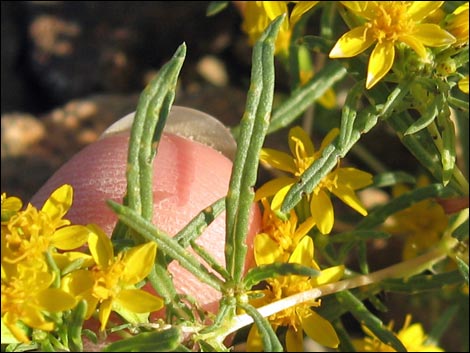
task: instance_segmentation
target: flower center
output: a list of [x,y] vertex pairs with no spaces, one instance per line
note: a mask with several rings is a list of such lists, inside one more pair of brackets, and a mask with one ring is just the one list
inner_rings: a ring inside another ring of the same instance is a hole
[[301,140],[293,136],[292,139],[295,143],[295,156],[294,160],[296,167],[295,177],[299,177],[314,161],[316,159],[312,156],[308,156],[306,151],[304,145]]
[[103,269],[97,266],[93,269],[93,275],[95,279],[93,289],[93,296],[102,301],[116,296],[120,288],[119,283],[120,279],[125,268],[125,264],[122,260],[122,254],[118,254],[118,257],[115,262],[105,269]]
[[384,41],[394,41],[398,40],[400,36],[411,32],[415,23],[410,19],[407,13],[409,4],[402,2],[386,1],[388,2],[378,2],[378,6],[373,20],[366,25],[372,33],[373,38],[377,40],[380,43]]

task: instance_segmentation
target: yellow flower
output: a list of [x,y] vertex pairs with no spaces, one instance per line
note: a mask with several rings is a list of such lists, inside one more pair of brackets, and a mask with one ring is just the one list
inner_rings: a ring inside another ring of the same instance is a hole
[[[337,135],[339,130],[335,128],[329,132],[322,142],[320,149],[316,152],[312,142],[306,132],[301,127],[294,127],[289,132],[289,145],[292,156],[284,152],[266,148],[262,150],[260,157],[261,162],[280,170],[290,173],[293,177],[279,177],[267,182],[258,189],[255,196],[257,200],[274,195],[271,205],[273,210],[279,210],[287,193],[302,174],[316,159],[320,158],[323,150]],[[355,190],[360,189],[372,183],[372,175],[368,173],[351,167],[345,168],[338,167],[326,175],[320,182],[309,196],[311,216],[320,232],[324,234],[330,233],[334,223],[334,212],[329,193],[333,194],[355,210],[364,216],[368,213],[355,194]]]
[[[428,199],[416,203],[409,207],[392,215],[384,226],[385,230],[393,234],[398,234],[404,236],[405,242],[403,252],[403,259],[410,259],[415,257],[428,249],[438,242],[448,223],[448,219],[443,208],[434,200]],[[397,184],[392,191],[395,197],[409,191],[409,188],[401,184]],[[418,178],[418,186],[423,186],[429,184],[429,180],[425,177]]]
[[[430,343],[426,343],[427,338],[421,324],[417,323],[410,325],[411,321],[411,315],[407,314],[403,328],[396,334],[398,338],[409,352],[444,352],[443,349]],[[380,341],[367,327],[362,327],[367,336],[361,340],[354,340],[354,345],[357,351],[364,352],[393,352],[397,351],[390,346]],[[391,331],[393,328],[393,321],[387,326]]]
[[254,252],[257,265],[268,264],[276,262],[287,262],[291,253],[292,253],[300,241],[314,225],[314,220],[310,217],[304,222],[298,226],[298,218],[295,211],[291,210],[289,218],[285,220],[279,218],[276,213],[272,210],[267,200],[262,198],[262,203],[264,207],[261,231],[255,236],[254,243]]
[[440,47],[455,43],[455,37],[436,24],[422,22],[442,5],[444,1],[369,1],[365,2],[351,1],[343,1],[342,4],[358,16],[364,18],[366,22],[344,34],[337,42],[329,54],[330,58],[345,58],[355,56],[363,52],[376,43],[369,60],[366,84],[367,89],[371,88],[388,73],[393,64],[395,56],[395,46],[400,42],[405,44],[412,48],[423,60],[427,60],[426,46],[431,47]]
[[460,46],[469,43],[469,3],[467,2],[455,9],[454,12],[447,17],[444,25],[447,31],[451,33],[456,39],[454,46]]
[[[62,218],[68,211],[72,203],[73,193],[73,188],[69,185],[65,184],[54,191],[45,203],[41,210],[36,209],[30,203],[24,211],[18,211],[9,218],[8,222],[2,223],[2,266],[13,266],[21,262],[26,262],[31,266],[35,266],[37,270],[47,271],[47,266],[45,262],[44,253],[51,248],[56,248],[62,250],[69,250],[77,248],[83,245],[87,240],[90,232],[86,227],[79,225],[70,225],[70,221]],[[11,204],[17,209],[20,201],[14,200]]]
[[[303,351],[303,336],[304,332],[312,339],[322,345],[329,347],[335,348],[339,345],[339,340],[333,327],[328,321],[311,309],[311,307],[317,307],[322,303],[319,301],[309,301],[279,312],[267,318],[275,330],[281,327],[287,327],[286,338],[287,351]],[[256,307],[263,306],[289,296],[317,287],[321,285],[338,281],[342,277],[344,270],[344,266],[336,266],[322,270],[318,277],[308,279],[304,277],[295,275],[281,277],[267,280],[267,289],[256,291],[253,292],[264,296],[252,300],[252,304]],[[313,259],[314,246],[311,238],[307,236],[302,238],[287,262],[293,263],[297,263],[319,269],[318,265]],[[254,324],[249,333],[247,341],[247,351],[261,351],[262,347],[259,332]]]
[[[249,35],[250,43],[253,45],[272,21],[279,16],[288,12],[288,3],[292,1],[246,1],[242,13],[243,17],[242,30]],[[292,30],[295,25],[305,13],[316,5],[319,1],[308,1],[298,2],[296,1],[289,18],[286,18],[281,27],[275,45],[277,53],[281,52],[287,54],[292,34]]]
[[467,94],[469,94],[469,77],[468,75],[458,81],[458,86],[461,91]]
[[2,278],[1,291],[1,306],[2,320],[6,326],[17,340],[29,344],[30,340],[25,333],[22,328],[18,325],[20,321],[32,328],[48,331],[54,330],[54,322],[49,321],[44,314],[46,312],[52,313],[59,312],[73,308],[77,302],[74,297],[59,288],[49,288],[54,279],[53,274],[46,272],[37,272],[30,268],[20,265],[15,274],[9,275],[7,281]]
[[1,198],[1,219],[2,225],[5,223],[22,208],[23,205],[21,200],[19,198],[15,197],[7,197],[5,193],[2,193]]
[[121,252],[115,258],[112,242],[100,228],[93,225],[89,225],[92,232],[88,241],[90,250],[96,265],[89,270],[81,270],[75,271],[63,278],[62,285],[65,290],[78,298],[84,298],[88,304],[87,318],[91,317],[99,305],[99,319],[101,323],[100,330],[105,330],[111,311],[116,311],[130,321],[135,319],[130,313],[148,313],[160,309],[163,305],[163,300],[135,287],[135,285],[145,279],[150,272],[154,264],[157,247],[155,242],[149,242]]

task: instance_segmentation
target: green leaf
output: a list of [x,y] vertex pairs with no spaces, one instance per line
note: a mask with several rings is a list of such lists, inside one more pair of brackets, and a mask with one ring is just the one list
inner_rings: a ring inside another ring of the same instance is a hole
[[469,284],[469,267],[467,263],[465,261],[458,257],[454,258],[456,259],[457,265],[460,272],[461,273],[465,280],[467,285]]
[[434,290],[441,290],[444,285],[454,285],[462,282],[462,274],[457,270],[450,272],[432,275],[416,275],[409,278],[405,278],[387,279],[381,282],[380,286],[383,290],[388,292],[415,293]]
[[114,342],[103,349],[103,352],[166,352],[175,350],[179,345],[183,337],[179,329],[175,327],[170,328],[162,331],[146,332],[141,333],[133,337]]
[[332,243],[343,242],[355,242],[368,240],[375,239],[388,239],[391,235],[387,232],[371,230],[367,229],[358,229],[360,230],[355,230],[347,232],[336,234],[329,239]]
[[409,207],[415,203],[429,198],[438,197],[445,197],[453,194],[452,190],[445,187],[441,184],[433,184],[420,188],[414,189],[395,198],[388,203],[382,206],[377,208],[370,213],[357,224],[357,229],[371,229],[383,223],[388,217],[397,212]]
[[454,172],[456,157],[456,136],[454,124],[450,118],[450,112],[446,106],[448,115],[443,113],[439,114],[437,119],[438,123],[439,130],[442,131],[442,148],[440,152],[441,154],[441,160],[443,168],[443,178],[442,180],[444,185],[447,185],[451,178]]
[[441,337],[442,337],[457,313],[458,313],[460,308],[459,305],[452,305],[443,313],[438,316],[437,322],[434,323],[431,330],[427,335],[427,338],[424,344],[432,344],[437,345]]
[[78,302],[78,303],[71,313],[71,319],[67,326],[69,341],[69,347],[71,351],[79,352],[83,351],[82,334],[82,330],[87,310],[87,302],[83,299]]
[[156,227],[150,221],[146,220],[135,211],[128,207],[119,204],[111,200],[106,202],[117,215],[119,219],[147,241],[155,241],[158,246],[158,251],[161,251],[175,260],[183,267],[189,271],[203,282],[211,286],[216,289],[220,290],[222,283],[220,279],[213,274],[206,268],[192,255],[185,249],[173,238]]
[[371,187],[381,188],[396,185],[394,184],[402,183],[415,184],[416,182],[415,177],[405,172],[400,171],[396,172],[386,172],[374,175],[373,179],[373,183]]
[[243,304],[239,303],[240,308],[246,311],[246,313],[252,317],[256,325],[263,343],[263,347],[265,352],[282,352],[283,348],[276,334],[268,320],[261,315],[256,308],[248,304]]
[[[128,152],[128,162],[126,171],[127,185],[127,193],[124,201],[134,210],[143,215],[145,219],[150,220],[153,215],[153,166],[153,159],[158,149],[158,143],[175,95],[177,79],[186,55],[186,45],[183,43],[178,47],[171,60],[162,67],[159,73],[148,85],[140,95],[138,104],[131,130]],[[113,237],[120,238],[125,237],[126,228],[117,223]],[[143,239],[133,239],[139,244]]]
[[240,134],[226,201],[226,245],[225,250],[227,270],[231,275],[234,282],[238,283],[243,275],[245,258],[247,250],[246,239],[250,214],[254,198],[254,193],[253,189],[256,183],[259,163],[259,156],[270,120],[274,88],[274,43],[281,24],[286,15],[284,13],[271,23],[257,42],[253,50],[251,82],[244,115],[241,121]]
[[209,16],[207,17],[213,16],[217,14],[223,10],[228,6],[229,2],[230,1],[211,1],[208,6],[206,10],[206,16]]
[[413,134],[425,128],[432,123],[439,113],[439,109],[442,105],[444,101],[443,94],[438,95],[433,103],[429,105],[423,115],[411,125],[409,127],[405,132],[404,135],[408,135]]
[[344,78],[347,72],[347,70],[339,63],[335,61],[329,63],[308,82],[308,83],[292,92],[291,96],[280,105],[277,108],[273,113],[271,121],[268,130],[268,135],[287,126],[304,113],[308,107],[316,101],[330,88],[337,82]]
[[273,278],[279,276],[296,275],[310,277],[317,277],[321,272],[310,267],[295,263],[273,263],[271,264],[261,265],[250,269],[247,273],[243,281],[244,285],[242,286],[247,289],[248,289],[264,280],[269,278]]
[[460,241],[462,241],[468,238],[469,236],[469,221],[467,217],[467,220],[457,227],[451,235]]
[[396,351],[403,352],[407,351],[403,344],[396,336],[396,335],[385,326],[382,321],[369,311],[364,304],[349,291],[336,292],[336,295],[340,304],[345,306],[351,313],[355,317],[357,321],[364,325],[371,330],[374,335],[384,343],[393,347]]

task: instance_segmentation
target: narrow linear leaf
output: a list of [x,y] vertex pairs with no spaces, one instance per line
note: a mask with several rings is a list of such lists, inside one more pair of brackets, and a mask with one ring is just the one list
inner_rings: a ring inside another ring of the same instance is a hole
[[393,347],[396,351],[403,352],[407,351],[400,340],[396,336],[396,335],[383,325],[382,321],[370,312],[362,302],[349,291],[342,291],[335,294],[342,305],[346,306],[351,313],[356,319],[358,321],[372,331],[374,335],[384,343]]
[[392,186],[396,184],[401,183],[416,184],[416,178],[410,174],[400,171],[397,172],[386,172],[374,175],[373,179],[373,183],[371,187],[383,188],[384,187]]
[[442,145],[441,158],[443,170],[443,184],[446,186],[452,177],[454,171],[456,158],[456,143],[455,136],[456,136],[454,124],[450,118],[450,111],[448,111],[448,114],[438,114],[438,125],[442,132]]
[[258,331],[263,343],[263,347],[265,352],[282,352],[283,348],[276,334],[270,324],[268,320],[261,315],[256,308],[248,304],[240,304],[239,305],[241,309],[245,310],[247,314],[251,316],[257,326]]
[[243,274],[245,257],[247,249],[245,243],[248,227],[250,213],[254,197],[253,187],[256,183],[260,151],[263,145],[270,119],[274,88],[274,42],[282,22],[285,17],[285,13],[273,21],[255,45],[253,52],[253,63],[251,83],[244,115],[241,124],[241,131],[229,186],[229,190],[226,199],[226,246],[225,250],[227,271],[231,274],[235,283],[239,282]]
[[175,260],[183,267],[189,271],[203,282],[220,291],[222,284],[221,280],[211,273],[192,255],[187,251],[170,236],[157,228],[150,222],[144,219],[135,211],[126,206],[121,205],[109,199],[107,203],[112,209],[117,214],[118,218],[148,241],[155,241],[158,246],[158,251],[161,251]]
[[363,90],[364,83],[363,79],[354,85],[349,92],[342,110],[342,111],[339,140],[338,145],[339,148],[342,149],[346,146],[351,139],[352,134],[355,120],[357,115],[357,106],[360,98],[361,98]]
[[189,246],[190,242],[200,236],[205,229],[225,210],[225,197],[224,197],[214,202],[212,205],[207,207],[196,215],[188,224],[175,235],[174,238],[181,246],[185,248]]
[[451,235],[460,241],[464,241],[463,240],[469,237],[469,221],[467,217],[467,220],[457,227]]
[[337,164],[339,156],[338,150],[334,144],[330,144],[323,151],[322,157],[313,162],[304,172],[300,177],[300,180],[295,184],[292,187],[286,195],[286,196],[281,207],[281,212],[287,213],[299,203],[304,193],[309,194],[320,182]]
[[133,337],[117,341],[110,344],[102,351],[106,352],[166,352],[175,350],[179,345],[182,340],[182,335],[179,329],[175,327],[170,328],[162,331],[146,332],[141,333]]
[[268,130],[268,135],[287,126],[304,113],[308,107],[316,101],[329,89],[337,82],[344,78],[348,70],[339,63],[334,61],[329,63],[308,82],[300,88],[295,90],[290,97],[281,104],[273,113],[271,121]]
[[415,189],[400,195],[383,206],[377,208],[371,212],[364,218],[359,223],[356,228],[359,229],[371,229],[383,223],[391,215],[399,211],[409,207],[415,203],[427,199],[437,197],[447,197],[453,195],[453,191],[445,187],[441,184],[436,183],[420,188]]
[[386,279],[380,283],[380,287],[384,290],[390,292],[415,293],[423,292],[424,291],[441,290],[444,285],[454,285],[463,282],[462,275],[458,270],[450,272],[432,275],[418,275],[405,279],[401,278],[393,279]]
[[454,258],[456,259],[457,265],[460,272],[463,277],[464,278],[467,285],[469,284],[469,267],[467,263],[465,261],[458,257]]
[[78,303],[71,313],[71,319],[67,326],[68,335],[69,339],[69,348],[73,351],[79,352],[83,351],[82,334],[82,330],[87,310],[87,302],[83,299],[78,302]]
[[411,125],[409,127],[405,132],[404,135],[408,135],[413,134],[425,128],[431,124],[437,116],[439,112],[439,107],[441,107],[443,103],[443,96],[441,93],[434,101],[433,103],[429,105],[423,115]]
[[453,305],[448,308],[441,314],[440,314],[438,319],[436,323],[432,327],[427,336],[427,338],[424,344],[430,344],[437,345],[439,341],[449,327],[450,324],[456,315],[459,311],[461,309],[459,305]]
[[264,280],[269,278],[273,278],[278,276],[295,275],[310,277],[317,277],[321,272],[310,267],[295,263],[273,263],[271,264],[261,265],[250,269],[247,273],[243,281],[244,285],[244,288],[248,289]]
[[365,241],[375,239],[385,239],[390,238],[391,234],[382,231],[378,231],[366,229],[359,230],[355,230],[353,231],[340,233],[335,235],[328,240],[333,243],[352,242],[354,243],[360,241]]
[[206,10],[206,16],[210,17],[215,15],[219,13],[227,7],[229,3],[229,1],[211,1],[208,6]]
[[[128,152],[128,163],[126,171],[127,189],[124,199],[124,203],[141,214],[147,219],[151,219],[153,212],[152,178],[153,172],[152,163],[158,147],[154,142],[160,138],[158,130],[162,130],[170,107],[174,98],[177,79],[186,55],[186,46],[183,42],[176,50],[171,60],[164,65],[157,76],[151,81],[140,95],[138,104],[131,130]],[[127,227],[118,222],[113,231],[113,239],[122,239],[126,237]],[[142,239],[133,239],[140,243]],[[160,125],[156,132],[159,119]]]

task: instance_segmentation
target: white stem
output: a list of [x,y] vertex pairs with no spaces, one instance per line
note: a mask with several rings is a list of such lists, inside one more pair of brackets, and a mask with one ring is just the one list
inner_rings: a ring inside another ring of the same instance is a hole
[[[379,282],[387,278],[408,277],[421,272],[425,269],[430,267],[447,257],[447,249],[443,247],[437,247],[437,248],[425,254],[407,261],[399,263],[378,271],[365,275],[361,275],[348,279],[324,285],[287,297],[266,305],[257,309],[263,317],[267,317],[286,309],[306,302],[318,299],[320,297],[342,291]],[[252,317],[247,314],[235,316],[233,324],[227,335],[238,330],[243,327],[253,323]]]

